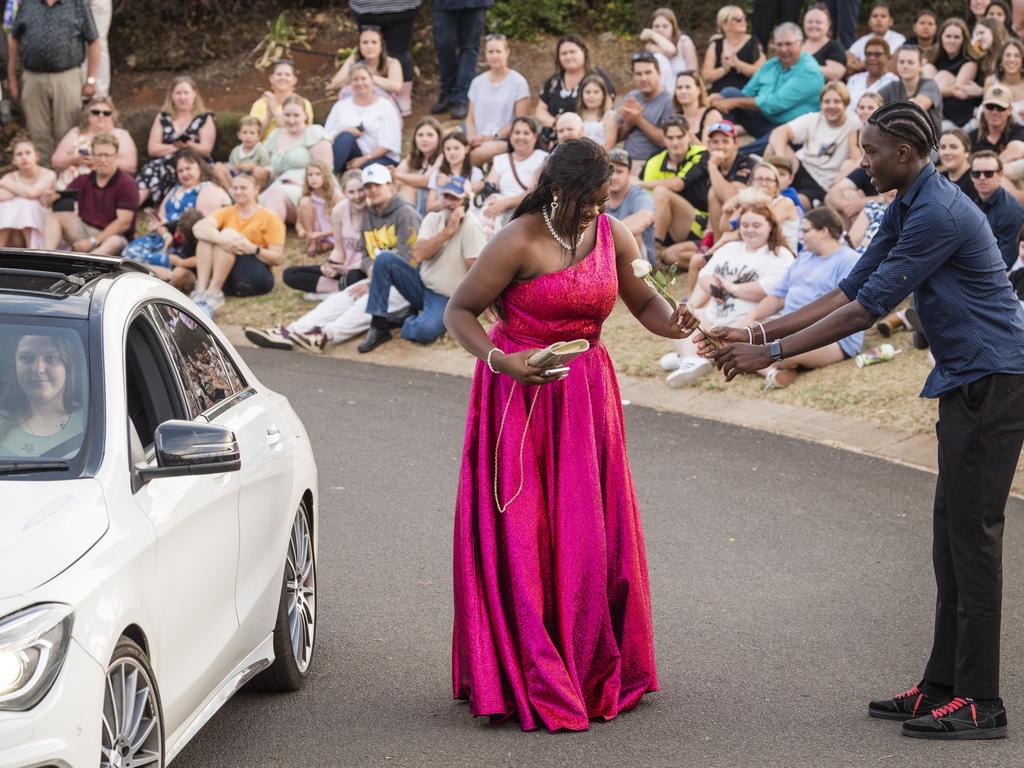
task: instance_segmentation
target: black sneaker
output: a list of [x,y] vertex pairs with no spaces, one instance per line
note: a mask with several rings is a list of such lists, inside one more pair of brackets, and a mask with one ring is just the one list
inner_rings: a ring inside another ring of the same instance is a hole
[[450,112],[450,117],[455,120],[462,120],[466,118],[468,114],[468,106],[467,102],[453,102]]
[[928,696],[916,684],[912,689],[896,694],[893,698],[885,700],[874,700],[869,703],[869,715],[877,718],[893,720],[907,720],[917,717],[921,714],[930,712],[944,705],[950,700],[947,696],[943,698]]
[[386,329],[382,329],[371,327],[368,332],[364,340],[358,345],[357,350],[360,353],[367,353],[373,350],[392,339],[391,332]]
[[955,697],[950,702],[927,715],[908,720],[902,724],[902,734],[909,737],[931,739],[960,740],[975,740],[1003,738],[1007,736],[1007,722],[1006,713],[1001,701],[997,704],[980,704],[969,698]]

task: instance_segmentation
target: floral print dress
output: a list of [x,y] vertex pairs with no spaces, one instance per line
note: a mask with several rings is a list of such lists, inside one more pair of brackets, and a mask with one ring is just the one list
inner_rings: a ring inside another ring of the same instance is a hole
[[[139,191],[148,190],[150,204],[158,205],[168,193],[177,183],[175,164],[176,153],[164,157],[152,158],[143,166],[138,176]],[[207,120],[213,120],[213,114],[208,112],[196,116],[179,135],[173,124],[171,115],[161,110],[159,117],[161,128],[161,140],[167,144],[172,144],[179,139],[187,139],[191,142],[198,142],[200,130]],[[212,158],[206,158],[208,163]]]

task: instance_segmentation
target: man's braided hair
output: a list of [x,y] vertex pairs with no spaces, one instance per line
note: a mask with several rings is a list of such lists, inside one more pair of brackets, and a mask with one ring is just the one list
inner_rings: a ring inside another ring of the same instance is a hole
[[883,132],[899,140],[907,142],[913,146],[921,157],[928,157],[932,149],[937,149],[938,141],[935,127],[929,115],[916,103],[909,101],[899,101],[886,104],[880,107],[867,119],[867,123],[874,126]]

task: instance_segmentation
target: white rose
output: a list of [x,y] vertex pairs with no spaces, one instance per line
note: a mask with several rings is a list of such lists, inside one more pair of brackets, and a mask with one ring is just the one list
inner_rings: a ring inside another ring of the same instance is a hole
[[642,279],[648,276],[652,270],[651,264],[645,259],[637,259],[631,262],[635,277]]

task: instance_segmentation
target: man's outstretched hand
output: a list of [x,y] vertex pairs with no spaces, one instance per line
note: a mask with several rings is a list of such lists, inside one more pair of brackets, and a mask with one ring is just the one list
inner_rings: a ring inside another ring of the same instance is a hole
[[[725,376],[726,381],[731,381],[738,373],[754,372],[770,365],[772,360],[767,346],[747,343],[750,337],[746,328],[714,327],[697,336],[695,340],[699,354],[715,363]],[[717,342],[720,348],[716,348],[710,340]]]

